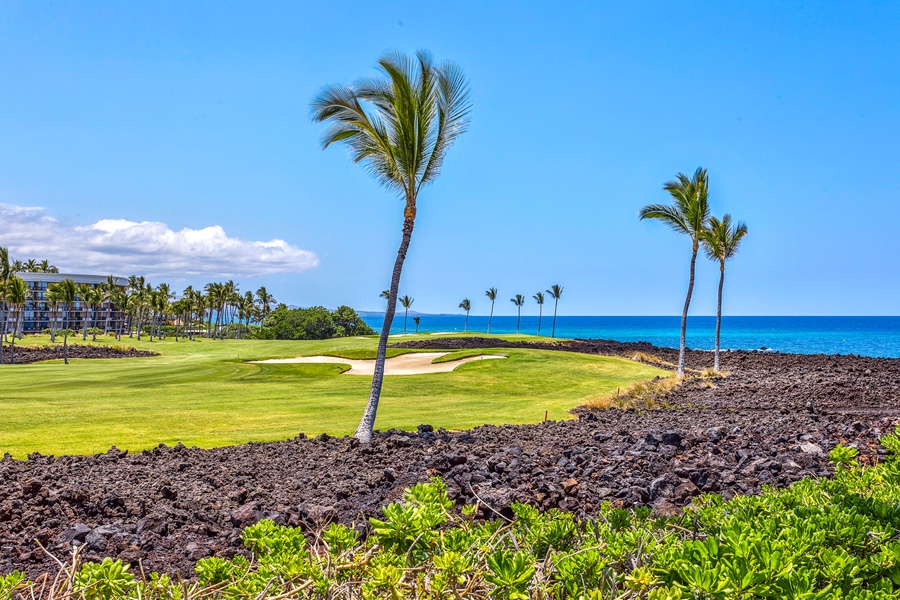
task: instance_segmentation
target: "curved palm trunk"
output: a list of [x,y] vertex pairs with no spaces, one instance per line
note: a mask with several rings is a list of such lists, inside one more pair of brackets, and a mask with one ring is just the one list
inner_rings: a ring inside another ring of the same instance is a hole
[[490,334],[490,330],[494,305],[494,301],[492,299],[492,302],[487,329],[487,333]]
[[698,242],[694,241],[692,256],[690,267],[690,274],[689,285],[683,310],[682,317],[680,335],[679,356],[676,375],[680,378],[684,376],[685,368],[686,330],[686,322],[691,299],[695,276],[695,266],[698,248]]
[[539,307],[539,320],[538,324],[537,335],[540,336],[541,327],[542,321],[542,304],[540,304]]
[[367,444],[371,441],[384,375],[384,365],[386,354],[386,348],[392,322],[395,313],[401,273],[409,245],[414,225],[415,209],[411,211],[407,207],[407,214],[405,215],[402,238],[393,270],[388,301],[383,325],[379,340],[372,384],[367,404],[363,416],[354,436],[362,442]]
[[714,369],[717,374],[720,370],[720,338],[721,324],[722,298],[724,279],[724,271],[725,273],[724,261],[720,261],[720,279],[718,289],[717,317],[716,324],[715,344],[714,363]]
[[558,298],[555,301],[554,308],[554,312],[552,326],[551,338],[555,338],[555,325],[557,316]]

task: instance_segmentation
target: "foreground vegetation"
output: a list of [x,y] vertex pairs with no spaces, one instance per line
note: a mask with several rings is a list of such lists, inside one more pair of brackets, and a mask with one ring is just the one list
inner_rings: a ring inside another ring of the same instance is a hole
[[[128,345],[162,354],[152,358],[72,360],[68,368],[60,361],[3,367],[4,394],[0,422],[0,451],[21,458],[34,451],[50,454],[81,454],[103,452],[113,445],[133,451],[176,442],[204,447],[294,438],[298,433],[344,435],[354,431],[372,379],[366,376],[341,376],[346,367],[335,364],[252,364],[246,360],[326,354],[357,358],[374,358],[376,337],[348,337],[317,341],[181,339],[128,341]],[[505,354],[509,359],[468,363],[449,373],[388,377],[378,427],[412,429],[422,422],[454,430],[485,424],[528,423],[544,419],[571,419],[570,408],[665,372],[625,359],[539,350],[485,349],[484,353]],[[22,344],[50,344],[48,336],[26,337]],[[444,358],[471,356],[467,350]],[[512,339],[534,339],[523,336],[506,336]]]
[[[242,537],[250,557],[201,559],[196,566],[197,582],[188,584],[155,574],[141,582],[118,560],[62,568],[53,584],[42,587],[49,597],[82,597],[90,599],[285,598],[496,598],[672,599],[788,598],[807,599],[888,599],[900,594],[900,544],[895,533],[900,525],[900,466],[896,458],[867,469],[855,463],[855,449],[838,446],[830,455],[837,468],[834,480],[802,480],[786,490],[766,489],[761,496],[739,496],[727,502],[714,495],[704,496],[677,517],[653,517],[648,507],[629,511],[605,504],[596,519],[581,521],[556,509],[543,514],[528,505],[514,505],[514,520],[475,521],[476,505],[454,510],[443,483],[436,479],[407,490],[403,502],[385,506],[382,519],[371,519],[371,534],[362,542],[357,530],[335,523],[309,538],[299,530],[262,521],[244,530]],[[0,578],[0,599],[31,587],[20,572]],[[900,440],[893,434],[882,440],[891,451],[900,451]]]

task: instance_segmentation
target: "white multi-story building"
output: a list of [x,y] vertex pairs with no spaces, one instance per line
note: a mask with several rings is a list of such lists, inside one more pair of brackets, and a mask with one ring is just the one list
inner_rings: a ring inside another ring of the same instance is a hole
[[[72,279],[77,285],[85,284],[96,287],[107,283],[109,276],[57,273],[18,272],[14,275],[25,281],[31,291],[23,312],[23,333],[38,333],[50,327],[51,319],[55,319],[55,326],[61,326],[61,315],[52,313],[52,308],[46,301],[45,295],[50,284],[61,282],[66,279]],[[90,315],[91,307],[79,301],[67,309],[66,321],[69,328],[78,330]],[[123,318],[121,311],[107,299],[98,309],[96,317],[98,327],[105,326],[101,319],[109,319],[114,323]],[[114,286],[125,288],[129,280],[121,277],[113,277]]]

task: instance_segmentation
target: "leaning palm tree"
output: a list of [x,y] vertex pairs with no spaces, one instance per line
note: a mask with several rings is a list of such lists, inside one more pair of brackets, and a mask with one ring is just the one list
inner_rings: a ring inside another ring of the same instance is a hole
[[520,329],[521,309],[525,301],[525,297],[520,294],[516,294],[515,297],[509,300],[517,306],[517,327],[516,332],[518,335]]
[[402,304],[405,310],[404,323],[404,335],[407,331],[407,322],[408,312],[410,307],[414,302],[414,298],[409,297],[408,295],[404,295],[403,297],[399,298],[400,303]]
[[466,311],[466,315],[464,327],[464,332],[467,332],[467,324],[469,316],[469,313],[471,309],[471,303],[468,298],[464,298],[459,305],[459,309],[460,308]]
[[543,292],[537,292],[533,297],[539,307],[539,320],[538,324],[537,335],[540,336],[541,327],[542,319],[542,311],[543,305],[545,301],[545,297]]
[[491,301],[491,307],[487,329],[487,333],[489,334],[491,325],[495,301],[498,293],[497,289],[492,287],[487,290],[485,294]]
[[18,277],[14,276],[8,279],[5,288],[5,299],[8,305],[12,307],[14,312],[13,329],[10,344],[10,363],[15,365],[14,350],[17,330],[19,329],[19,321],[26,302],[30,295],[30,290],[27,283]]
[[355,437],[364,442],[371,440],[383,379],[387,340],[395,311],[402,269],[415,223],[418,196],[424,186],[436,180],[447,152],[457,137],[466,130],[471,106],[467,82],[460,69],[450,61],[437,66],[427,52],[419,51],[414,59],[398,53],[388,53],[378,61],[381,77],[363,79],[352,85],[332,85],[324,88],[312,102],[313,121],[331,123],[322,141],[323,149],[339,141],[349,146],[353,162],[362,162],[379,183],[400,195],[405,200],[403,232],[393,270],[384,322],[380,337],[370,395]]
[[685,369],[686,323],[695,277],[695,265],[701,237],[706,228],[710,210],[708,200],[708,177],[705,169],[699,167],[691,178],[680,172],[676,180],[667,182],[663,187],[674,199],[673,205],[654,204],[643,207],[639,214],[640,219],[655,219],[661,221],[677,232],[690,236],[692,244],[689,285],[683,309],[681,325],[679,355],[676,377],[683,377]]
[[545,291],[554,299],[554,312],[552,326],[551,338],[555,337],[555,328],[557,313],[558,302],[563,292],[563,287],[556,285],[552,285],[550,289]]
[[748,232],[745,222],[739,222],[735,225],[732,224],[732,218],[730,214],[725,214],[721,220],[711,216],[708,222],[708,229],[701,234],[701,242],[709,259],[719,261],[720,271],[720,279],[718,288],[714,362],[714,371],[720,372],[720,340],[722,301],[725,267],[725,262],[735,256],[742,240]]

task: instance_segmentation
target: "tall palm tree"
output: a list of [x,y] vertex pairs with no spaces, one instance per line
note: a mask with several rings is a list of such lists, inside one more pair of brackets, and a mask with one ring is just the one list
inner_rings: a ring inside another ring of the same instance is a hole
[[61,299],[57,291],[50,286],[44,296],[48,306],[50,314],[50,329],[51,343],[56,343],[56,332],[58,328],[58,317],[59,307]]
[[543,292],[537,292],[533,297],[539,307],[539,320],[538,324],[537,335],[540,336],[541,327],[542,319],[542,311],[543,305],[545,301],[545,297]]
[[7,308],[5,297],[5,290],[6,284],[13,271],[10,263],[8,249],[5,247],[0,246],[0,364],[3,364],[3,341],[6,335]]
[[643,207],[639,214],[640,220],[649,219],[660,220],[676,232],[689,236],[692,243],[689,284],[682,315],[677,376],[683,378],[685,367],[686,325],[695,277],[695,265],[701,237],[706,228],[710,213],[708,198],[708,175],[705,169],[699,167],[691,178],[680,172],[676,179],[665,184],[662,188],[671,195],[674,201],[673,205],[653,204]]
[[516,332],[518,335],[520,329],[521,309],[525,301],[525,297],[521,294],[516,294],[515,297],[509,300],[517,306],[517,328]]
[[735,256],[739,248],[742,239],[746,236],[748,230],[745,222],[732,223],[732,218],[730,214],[725,214],[721,220],[711,217],[708,221],[708,229],[701,234],[701,240],[707,257],[711,260],[718,260],[720,267],[720,280],[718,285],[716,331],[714,362],[714,368],[715,372],[720,372],[720,340],[722,301],[722,296],[725,272],[725,262]]
[[563,292],[563,287],[555,284],[549,289],[545,292],[551,296],[555,301],[554,306],[554,311],[551,338],[555,337],[555,325],[557,316],[557,312],[558,302]]
[[80,310],[83,334],[83,341],[87,341],[88,327],[88,320],[91,313],[87,310],[90,305],[89,300],[93,289],[91,285],[84,283],[78,285],[78,294],[80,301]]
[[68,364],[67,344],[67,340],[69,329],[69,314],[75,304],[78,294],[78,286],[71,278],[67,278],[57,284],[51,284],[56,292],[59,296],[60,300],[66,307],[63,317],[64,339],[64,364]]
[[414,298],[409,297],[407,294],[399,298],[400,303],[402,304],[405,310],[404,323],[404,335],[407,331],[407,323],[408,311],[410,307],[414,302]]
[[263,320],[271,313],[271,306],[275,303],[275,299],[273,295],[267,292],[266,286],[261,286],[256,292],[256,296],[260,309],[260,314]]
[[14,351],[14,347],[21,314],[30,295],[30,290],[27,283],[18,277],[14,276],[8,279],[5,288],[5,299],[9,306],[13,308],[14,313],[13,328],[10,345],[10,363],[15,365]]
[[96,319],[97,312],[104,299],[104,291],[97,287],[89,287],[86,294],[83,297],[83,302],[89,306],[91,310],[91,319],[92,341],[96,341],[97,334]]
[[419,316],[415,316],[414,319],[413,319],[416,326],[416,330],[415,333],[418,334],[419,327],[421,319]]
[[36,272],[40,269],[37,262],[36,259],[28,259],[25,264],[25,270],[31,273]]
[[464,298],[459,305],[459,309],[460,308],[466,311],[466,315],[464,327],[464,332],[467,332],[467,324],[469,316],[469,313],[471,309],[471,303],[468,298]]
[[386,312],[379,343],[372,384],[367,405],[355,436],[363,442],[371,441],[383,379],[387,341],[395,310],[402,269],[415,223],[418,196],[424,186],[436,180],[447,152],[457,137],[467,129],[470,106],[468,84],[461,70],[451,62],[435,65],[428,52],[418,51],[415,60],[398,53],[386,53],[378,62],[381,77],[363,79],[352,85],[333,85],[325,87],[312,102],[312,117],[315,122],[329,122],[330,126],[322,140],[323,149],[340,141],[349,147],[354,162],[362,162],[379,183],[396,192],[405,200],[402,238],[393,269]]
[[498,291],[496,288],[491,287],[484,293],[491,301],[491,307],[487,329],[487,333],[489,334],[491,325],[494,306]]

